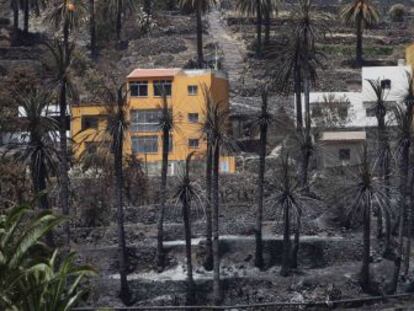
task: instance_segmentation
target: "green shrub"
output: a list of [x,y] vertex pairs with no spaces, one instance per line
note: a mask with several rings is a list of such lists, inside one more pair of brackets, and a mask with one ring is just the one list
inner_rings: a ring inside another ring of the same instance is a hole
[[395,4],[390,8],[389,12],[390,18],[391,16],[392,21],[397,22],[401,22],[403,21],[406,14],[407,14],[407,10],[405,6],[402,4]]

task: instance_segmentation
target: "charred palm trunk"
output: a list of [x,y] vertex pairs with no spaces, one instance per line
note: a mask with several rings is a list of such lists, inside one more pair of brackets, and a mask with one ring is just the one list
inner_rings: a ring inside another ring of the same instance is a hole
[[165,264],[165,254],[163,244],[164,228],[163,228],[165,212],[165,207],[167,196],[167,184],[168,166],[168,162],[170,139],[170,133],[169,129],[164,129],[163,132],[162,163],[161,176],[160,199],[160,213],[158,221],[157,249],[157,265],[159,272],[163,271]]
[[262,25],[263,21],[262,20],[263,18],[262,13],[261,0],[256,0],[256,15],[257,13],[256,20],[257,42],[256,49],[256,55],[257,57],[261,57],[262,55]]
[[255,266],[260,269],[264,269],[263,250],[262,230],[263,214],[264,187],[264,179],[266,163],[266,157],[267,135],[268,130],[267,117],[267,108],[268,102],[267,94],[264,92],[262,95],[262,106],[260,128],[260,136],[259,159],[258,189],[258,202],[256,214],[255,241],[256,241],[255,258]]
[[13,13],[13,32],[16,33],[17,33],[19,26],[19,7],[17,1],[15,1],[13,0],[11,4]]
[[116,33],[118,42],[122,41],[121,40],[122,24],[122,15],[123,9],[122,4],[122,0],[118,0],[117,3],[117,8],[116,25]]
[[291,252],[290,263],[290,267],[293,269],[297,269],[298,267],[298,256],[300,241],[300,217],[298,214],[296,221],[296,225],[294,235],[294,240]]
[[394,293],[397,289],[401,266],[403,258],[404,248],[404,234],[406,224],[407,208],[408,173],[409,165],[409,143],[405,143],[403,147],[400,162],[400,187],[399,210],[399,218],[398,241],[398,249],[395,260],[394,267],[394,272],[392,281],[391,286],[391,292]]
[[202,12],[201,1],[197,1],[196,4],[196,12],[197,32],[197,55],[198,67],[203,69],[204,65],[203,44],[203,29],[202,16]]
[[[34,192],[37,197],[38,206],[39,210],[49,210],[48,196],[46,192],[47,186],[46,182],[47,178],[47,169],[42,155],[38,156],[40,154],[36,153],[32,155],[31,164],[31,171],[33,187]],[[46,242],[48,246],[53,247],[54,243],[53,233],[49,232],[46,236]]]
[[118,238],[118,255],[120,279],[121,284],[120,291],[120,297],[122,301],[126,304],[128,304],[130,300],[130,293],[127,278],[127,268],[128,264],[127,251],[125,237],[124,223],[123,180],[123,169],[122,165],[123,151],[123,143],[122,134],[120,135],[115,135],[114,140],[114,161],[115,183],[114,187],[115,191],[114,202],[114,206],[117,210]]
[[266,9],[264,13],[265,25],[265,32],[264,45],[267,46],[270,42],[271,21],[271,9],[272,5],[271,4],[271,0],[266,0]]
[[206,169],[206,229],[206,256],[204,264],[205,270],[209,271],[213,270],[213,255],[212,234],[212,194],[211,196],[212,188],[212,163],[213,159],[212,148],[210,141],[207,141]]
[[[386,108],[382,102],[378,104],[377,111],[378,133],[378,141],[379,149],[378,151],[380,159],[380,175],[383,182],[385,186],[386,196],[386,202],[387,206],[390,206],[390,196],[389,192],[390,184],[390,161],[389,156],[390,152],[389,148],[388,135],[385,123]],[[384,234],[383,231],[383,219],[382,210],[378,207],[377,220],[377,234],[378,238],[382,238]],[[386,234],[386,252],[390,251],[389,250],[390,244],[391,232],[387,231]],[[386,230],[390,230],[389,229],[387,224],[386,223]]]
[[29,0],[24,0],[23,4],[24,6],[24,33],[27,34],[29,33],[29,26],[30,8],[30,4]]
[[89,4],[90,16],[90,43],[91,53],[92,59],[95,59],[97,55],[96,38],[96,29],[95,10],[95,0],[89,0],[90,6]]
[[357,36],[356,55],[356,62],[358,66],[362,66],[363,64],[363,50],[362,25],[363,21],[361,13],[357,16],[356,24],[357,22],[356,36]]
[[367,200],[364,212],[363,225],[363,251],[362,266],[360,276],[360,281],[362,289],[366,292],[370,290],[370,243],[371,221],[371,198],[367,198]]
[[284,230],[283,239],[283,244],[282,265],[280,275],[285,277],[289,275],[290,271],[290,264],[289,266],[290,254],[291,245],[290,236],[290,208],[289,203],[285,203],[283,214],[284,223],[283,226]]
[[189,210],[190,206],[187,198],[183,198],[182,203],[182,210],[184,226],[185,237],[186,247],[186,253],[187,275],[187,305],[192,305],[195,301],[195,286],[193,278],[192,256],[191,235],[191,229],[190,212]]
[[305,110],[305,130],[303,139],[304,139],[302,147],[302,157],[301,180],[301,184],[305,192],[309,192],[309,183],[308,178],[309,168],[311,153],[312,144],[311,137],[311,128],[310,105],[310,101],[309,97],[310,91],[309,84],[309,80],[305,78],[304,83]]
[[302,101],[302,85],[301,81],[302,81],[299,64],[295,64],[294,77],[294,83],[296,107],[296,119],[297,131],[301,133],[303,126],[303,122]]
[[216,305],[220,304],[222,300],[222,296],[220,278],[220,261],[219,238],[219,177],[219,169],[220,151],[220,147],[216,141],[213,147],[213,167],[212,190],[212,195],[213,211],[212,215],[213,243],[213,291],[214,301]]
[[[68,122],[66,113],[67,109],[66,92],[67,94],[67,83],[66,78],[63,78],[61,82],[60,96],[59,105],[59,132],[60,142],[59,140],[60,148],[59,175],[59,204],[62,211],[65,216],[69,216],[69,182],[68,169],[67,134],[66,136]],[[66,245],[69,245],[70,241],[70,229],[69,224],[67,221],[64,225],[65,239]]]
[[411,167],[412,174],[411,178],[410,195],[410,204],[407,208],[407,224],[406,229],[407,241],[405,250],[404,263],[404,276],[408,276],[410,264],[411,246],[412,233],[413,219],[414,194],[414,171]]

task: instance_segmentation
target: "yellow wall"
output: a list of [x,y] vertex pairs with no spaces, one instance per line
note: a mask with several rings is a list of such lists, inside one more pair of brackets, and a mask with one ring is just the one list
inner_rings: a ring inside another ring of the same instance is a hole
[[[128,82],[138,81],[143,80],[148,81],[148,97],[129,97],[129,111],[144,109],[160,109],[162,106],[162,98],[153,96],[153,80],[168,80],[172,79],[172,96],[168,98],[168,104],[172,109],[175,127],[172,132],[173,144],[173,149],[169,156],[169,161],[184,161],[190,152],[195,151],[197,157],[201,157],[205,155],[206,149],[206,143],[201,134],[201,124],[203,121],[204,102],[203,89],[205,86],[210,88],[214,99],[229,108],[229,84],[227,79],[217,77],[212,71],[204,71],[201,75],[200,71],[179,72],[175,77],[164,77],[132,79],[128,79]],[[94,130],[89,130],[84,133],[78,134],[81,130],[81,117],[88,115],[105,115],[105,110],[102,106],[90,105],[91,106],[72,107],[72,136],[77,143],[74,144],[74,153],[77,157],[84,151],[85,147],[84,141],[91,141],[96,138],[93,134]],[[131,137],[136,136],[158,136],[158,153],[148,153],[145,155],[147,163],[160,162],[162,159],[162,132],[130,132],[130,136],[125,143],[125,153],[129,154],[132,153],[131,142]],[[221,161],[227,161],[228,163],[230,172],[235,172],[235,162],[233,157],[222,157]],[[188,113],[199,113],[199,123],[190,123],[188,120]],[[192,96],[188,94],[188,85],[198,85],[198,92],[196,96]],[[188,139],[199,139],[199,148],[193,149],[188,146]],[[98,127],[105,128],[105,121],[100,121]],[[137,156],[144,160],[144,155],[141,154]]]
[[406,64],[412,66],[414,69],[414,44],[412,44],[406,48]]

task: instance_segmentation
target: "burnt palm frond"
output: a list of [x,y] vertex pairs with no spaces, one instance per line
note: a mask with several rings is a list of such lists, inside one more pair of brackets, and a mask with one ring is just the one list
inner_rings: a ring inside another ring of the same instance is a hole
[[[257,0],[238,0],[236,7],[237,11],[238,11],[242,14],[248,16],[255,16],[257,12]],[[278,10],[281,1],[279,0],[258,0],[260,1],[261,9],[262,12],[269,11],[271,15],[276,14]]]
[[69,30],[72,30],[79,27],[84,20],[84,16],[88,13],[86,2],[81,0],[54,0],[52,6],[52,7],[48,14],[46,15],[45,20],[48,23],[52,25],[57,29],[59,29],[63,23],[67,23]]
[[267,205],[277,208],[289,206],[295,217],[294,216],[295,221],[299,221],[302,212],[309,204],[317,204],[318,200],[311,196],[309,194],[301,185],[300,179],[298,180],[295,168],[289,155],[286,151],[282,151],[278,168],[277,173],[274,174],[273,189],[272,194],[266,199]]
[[265,56],[275,60],[274,64],[277,68],[276,71],[274,66],[269,66],[268,71],[277,86],[279,91],[284,92],[290,92],[295,76],[306,78],[314,83],[317,79],[317,68],[323,67],[322,61],[326,58],[325,54],[317,48],[316,44],[329,30],[328,24],[329,16],[316,10],[311,0],[300,0],[298,4],[292,12],[291,17],[290,33],[286,36],[284,44],[270,44],[265,51]]
[[379,13],[372,1],[368,0],[353,0],[352,2],[344,6],[341,11],[340,15],[343,21],[348,24],[352,24],[356,22],[358,18],[362,18],[362,20],[366,26],[370,26],[378,23],[379,19]]
[[229,114],[230,114],[229,110],[224,102],[216,100],[213,96],[210,90],[205,84],[202,88],[203,92],[204,103],[203,112],[204,119],[201,125],[201,132],[202,134],[212,146],[217,145],[226,150],[231,151],[237,150],[237,146],[235,141],[230,134]]

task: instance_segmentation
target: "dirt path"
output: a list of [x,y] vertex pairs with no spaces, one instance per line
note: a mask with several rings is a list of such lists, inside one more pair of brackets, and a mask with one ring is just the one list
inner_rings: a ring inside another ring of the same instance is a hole
[[210,28],[210,35],[212,38],[218,45],[223,52],[224,56],[223,63],[224,70],[228,72],[231,90],[234,92],[238,87],[240,83],[240,79],[243,73],[244,54],[246,54],[246,50],[243,44],[236,39],[235,39],[227,28],[222,22],[219,11],[217,9],[213,9],[208,15],[208,20]]

